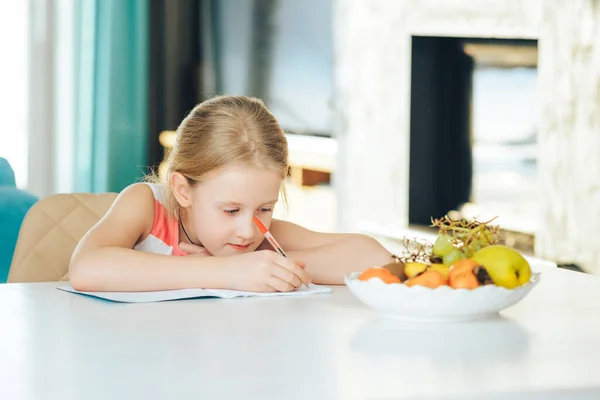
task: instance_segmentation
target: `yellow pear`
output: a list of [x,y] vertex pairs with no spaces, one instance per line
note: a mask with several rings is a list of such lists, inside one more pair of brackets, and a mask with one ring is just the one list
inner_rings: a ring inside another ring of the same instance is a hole
[[492,245],[483,248],[475,253],[471,258],[485,268],[494,284],[500,286],[511,289],[524,284],[530,280],[531,274],[530,266],[527,260],[515,249],[502,245]]
[[427,269],[428,265],[424,263],[418,262],[406,262],[404,270],[405,274],[408,278],[412,278],[423,272]]

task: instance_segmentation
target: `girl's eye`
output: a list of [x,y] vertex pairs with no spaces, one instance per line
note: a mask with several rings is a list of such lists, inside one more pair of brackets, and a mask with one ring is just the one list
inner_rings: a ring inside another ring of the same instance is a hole
[[260,211],[264,213],[267,213],[272,212],[272,208],[261,208]]
[[239,213],[239,209],[231,209],[227,210],[228,209],[224,210],[225,213],[229,215],[233,215],[237,213],[238,211]]

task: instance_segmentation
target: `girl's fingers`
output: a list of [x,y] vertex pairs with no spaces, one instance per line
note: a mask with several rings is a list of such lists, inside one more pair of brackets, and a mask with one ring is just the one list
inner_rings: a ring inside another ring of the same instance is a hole
[[274,276],[271,276],[268,280],[266,285],[278,292],[290,292],[294,290],[295,288],[294,286],[287,282]]
[[308,284],[311,282],[310,275],[305,271],[303,262],[295,262],[283,256],[277,255],[275,262],[284,268],[291,272],[299,278],[303,283]]
[[301,287],[302,283],[300,278],[292,272],[282,267],[277,267],[272,272],[272,276],[282,281],[291,285],[295,288]]

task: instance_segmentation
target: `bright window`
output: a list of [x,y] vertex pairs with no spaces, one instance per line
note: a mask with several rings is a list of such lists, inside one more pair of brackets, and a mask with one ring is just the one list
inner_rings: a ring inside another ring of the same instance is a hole
[[28,92],[27,78],[28,74],[28,1],[0,1],[0,49],[2,49],[2,60],[0,66],[0,156],[8,160],[15,172],[18,187],[23,188],[27,187],[28,160],[27,98]]

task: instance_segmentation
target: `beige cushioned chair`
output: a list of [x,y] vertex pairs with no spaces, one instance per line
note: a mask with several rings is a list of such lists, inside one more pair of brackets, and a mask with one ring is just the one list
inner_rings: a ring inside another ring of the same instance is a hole
[[40,282],[68,280],[68,269],[70,258],[78,242],[83,236],[108,210],[116,198],[117,193],[106,193],[98,194],[78,193],[76,194],[58,194],[41,199],[29,210],[22,223],[8,277],[8,283],[25,282]]

